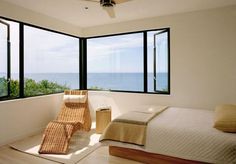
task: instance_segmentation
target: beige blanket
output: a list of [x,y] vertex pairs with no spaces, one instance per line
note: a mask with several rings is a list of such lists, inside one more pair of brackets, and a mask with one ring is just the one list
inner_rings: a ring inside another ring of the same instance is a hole
[[118,141],[135,144],[140,145],[145,145],[146,137],[146,131],[147,125],[151,119],[152,119],[157,115],[164,111],[167,107],[168,106],[157,106],[155,107],[149,108],[142,110],[137,110],[129,112],[126,113],[118,117],[111,122],[105,130],[103,134],[100,139],[100,141],[105,140],[111,140]]

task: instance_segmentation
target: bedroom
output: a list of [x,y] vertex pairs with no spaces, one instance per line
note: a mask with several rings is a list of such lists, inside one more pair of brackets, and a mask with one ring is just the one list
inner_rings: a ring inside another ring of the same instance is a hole
[[[23,4],[18,1],[18,5],[10,3],[12,1],[1,1],[0,8],[0,14],[2,17],[61,32],[75,36],[84,37],[88,37],[148,30],[151,29],[170,28],[170,94],[151,94],[119,92],[95,91],[89,91],[89,98],[91,110],[96,110],[96,108],[103,104],[112,106],[112,113],[113,117],[128,111],[133,107],[145,105],[164,105],[189,108],[206,109],[213,110],[217,104],[235,104],[236,100],[235,51],[236,35],[235,31],[236,27],[236,11],[235,1],[209,1],[205,2],[196,0],[191,9],[185,11],[181,13],[173,13],[134,20],[129,20],[94,26],[82,27],[65,22],[67,15],[62,21],[33,10],[35,9],[27,9],[27,5],[31,3]],[[50,95],[20,99],[0,102],[0,114],[1,120],[0,131],[1,135],[0,144],[4,145],[16,140],[24,138],[41,130],[46,126],[48,122],[54,118],[60,107],[62,94],[54,94]],[[167,4],[174,8],[178,2],[169,1],[173,5]],[[123,5],[132,6],[134,2],[130,1]],[[138,4],[144,5],[145,1],[139,0]],[[199,11],[193,10],[199,6],[202,7]],[[94,119],[95,117],[95,112],[91,112]],[[63,18],[64,13],[57,16]],[[152,2],[153,3],[163,3],[162,1]],[[91,23],[91,21],[84,20],[84,22]],[[93,7],[98,4],[90,4]],[[20,7],[19,5],[26,5],[25,7]],[[167,10],[172,10],[172,8],[167,8]],[[104,16],[107,16],[104,11]],[[73,3],[80,3],[73,1]],[[84,18],[78,18],[83,20]]]

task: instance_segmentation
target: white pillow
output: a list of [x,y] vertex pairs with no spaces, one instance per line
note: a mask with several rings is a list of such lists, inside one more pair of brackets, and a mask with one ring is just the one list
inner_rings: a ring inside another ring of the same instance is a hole
[[65,103],[69,103],[67,102],[74,103],[85,103],[86,101],[86,95],[64,95],[63,99]]

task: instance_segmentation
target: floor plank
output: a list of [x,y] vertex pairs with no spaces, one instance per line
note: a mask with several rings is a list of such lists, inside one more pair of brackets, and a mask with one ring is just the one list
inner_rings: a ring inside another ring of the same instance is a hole
[[13,149],[7,146],[3,146],[5,147],[0,148],[0,164],[33,164],[31,163],[38,164],[59,164],[57,163],[52,161],[46,160],[42,158],[36,157],[35,156],[20,152]]
[[[5,146],[0,148],[0,164],[46,164],[59,164],[56,162],[51,161],[41,158],[35,156],[20,152],[11,148],[7,146]],[[109,164],[139,164],[141,163],[137,162],[121,158],[112,156],[109,155],[107,146],[105,147],[106,146],[98,148],[96,151],[95,151],[90,154],[79,162],[76,164],[92,164],[96,163]]]
[[141,164],[138,162],[132,161],[130,160],[117,157],[113,156],[110,156],[108,152],[108,147],[106,146],[102,147],[101,147],[89,155],[85,158],[81,160],[78,164],[92,164],[96,163],[109,164]]

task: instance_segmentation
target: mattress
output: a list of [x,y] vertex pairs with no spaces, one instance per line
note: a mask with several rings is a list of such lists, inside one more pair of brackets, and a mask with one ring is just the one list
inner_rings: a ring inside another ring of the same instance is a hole
[[187,108],[182,108],[170,107],[162,113],[157,116],[150,121],[147,128],[146,145],[144,146],[140,146],[118,142],[112,141],[104,141],[103,144],[108,145],[124,147],[136,149],[148,152],[170,156],[190,160],[199,161],[211,163],[215,163],[236,164],[236,133],[225,133],[214,128],[213,127],[213,121],[214,111],[210,110],[193,109]]

